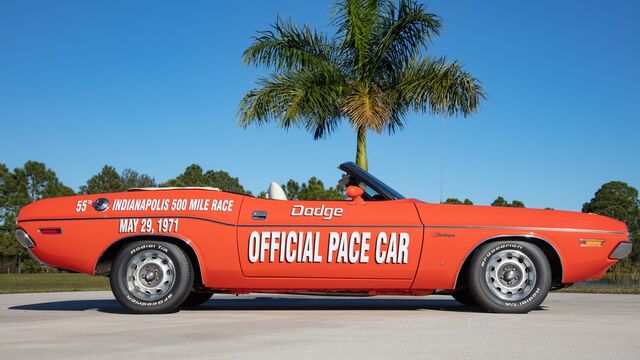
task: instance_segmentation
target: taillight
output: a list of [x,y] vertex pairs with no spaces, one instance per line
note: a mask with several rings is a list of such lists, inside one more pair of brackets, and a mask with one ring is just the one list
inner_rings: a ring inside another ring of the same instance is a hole
[[39,231],[41,234],[46,235],[57,235],[62,233],[62,229],[60,228],[40,228]]

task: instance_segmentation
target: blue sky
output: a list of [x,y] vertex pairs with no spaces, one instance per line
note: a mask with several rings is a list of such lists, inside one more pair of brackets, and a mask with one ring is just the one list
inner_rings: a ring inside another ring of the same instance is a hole
[[[47,163],[65,184],[77,188],[106,164],[142,171],[162,182],[182,172],[187,165],[195,162],[207,169],[225,170],[237,177],[246,188],[259,193],[272,181],[305,180],[314,175],[332,185],[340,177],[336,166],[355,157],[355,134],[347,124],[327,140],[314,141],[304,130],[284,131],[274,126],[242,129],[235,124],[238,101],[265,69],[246,67],[240,57],[257,30],[267,29],[278,14],[327,31],[331,1],[230,1],[226,2],[108,1],[0,1],[0,161],[14,168],[31,159]],[[427,8],[444,19],[444,30],[429,49],[429,54],[458,60],[482,81],[489,96],[478,113],[466,118],[444,118],[444,197],[470,198],[478,204],[488,204],[499,195],[524,201],[527,206],[579,210],[603,182],[619,179],[640,188],[638,137],[640,126],[639,94],[640,3],[633,1],[457,1],[431,0]],[[443,118],[417,114],[409,116],[405,131],[394,135],[371,135],[368,142],[370,171],[406,195],[437,203],[440,198],[440,165]]]

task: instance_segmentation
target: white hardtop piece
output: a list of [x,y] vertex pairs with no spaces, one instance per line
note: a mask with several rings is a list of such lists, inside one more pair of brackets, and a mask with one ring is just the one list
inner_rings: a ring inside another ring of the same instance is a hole
[[275,182],[271,182],[271,183],[268,190],[268,197],[269,199],[278,200],[287,200],[286,194],[285,193],[280,185]]

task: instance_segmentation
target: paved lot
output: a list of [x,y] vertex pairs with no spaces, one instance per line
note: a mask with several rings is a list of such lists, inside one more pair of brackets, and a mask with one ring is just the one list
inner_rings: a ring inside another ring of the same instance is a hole
[[640,359],[640,296],[628,295],[551,294],[541,309],[526,315],[491,314],[464,307],[446,296],[349,298],[260,295],[244,296],[217,295],[202,307],[167,315],[125,315],[109,292],[85,292],[81,293],[63,293],[0,295],[0,357],[4,359],[36,358],[49,359],[92,358],[101,359],[154,358],[209,358],[312,359],[388,359],[393,358],[484,359]]

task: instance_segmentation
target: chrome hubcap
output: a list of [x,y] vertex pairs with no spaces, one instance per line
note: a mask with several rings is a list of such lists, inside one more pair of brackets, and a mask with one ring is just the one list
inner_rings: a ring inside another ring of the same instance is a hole
[[155,250],[146,250],[132,257],[127,266],[127,288],[132,295],[141,300],[149,301],[153,301],[161,298],[171,290],[175,282],[175,268],[173,262],[165,253]]
[[532,291],[536,281],[536,270],[534,265],[530,258],[519,250],[501,250],[493,255],[488,261],[486,266],[485,279],[488,287],[491,292],[502,300],[513,301],[518,301],[527,297]]

